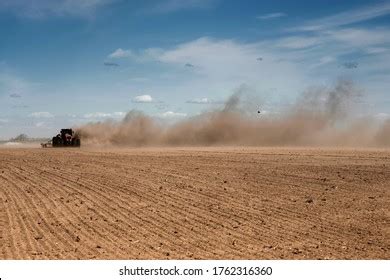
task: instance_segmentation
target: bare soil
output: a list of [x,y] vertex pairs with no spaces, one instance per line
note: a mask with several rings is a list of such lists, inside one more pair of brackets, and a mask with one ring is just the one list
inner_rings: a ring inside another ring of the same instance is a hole
[[83,149],[0,149],[0,259],[390,259],[390,150],[295,148],[163,148],[102,150]]

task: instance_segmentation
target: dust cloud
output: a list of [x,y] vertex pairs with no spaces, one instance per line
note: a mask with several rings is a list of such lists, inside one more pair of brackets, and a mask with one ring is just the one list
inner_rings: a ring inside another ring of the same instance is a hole
[[109,121],[85,124],[77,129],[85,144],[95,145],[132,146],[201,146],[226,145],[259,146],[349,146],[353,147],[390,146],[390,120],[381,122],[373,118],[367,117],[357,117],[354,113],[356,105],[362,96],[362,92],[349,81],[341,80],[332,88],[310,88],[300,96],[295,103],[278,113],[272,114],[257,114],[257,109],[252,108],[256,102],[251,102],[246,94],[247,88],[242,86],[230,97],[221,109],[204,113],[173,124],[166,124],[162,121],[148,116],[138,111],[130,111],[122,121]]

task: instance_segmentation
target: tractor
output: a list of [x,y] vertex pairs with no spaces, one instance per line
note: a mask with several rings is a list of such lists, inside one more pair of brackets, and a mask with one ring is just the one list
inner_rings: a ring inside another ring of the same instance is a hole
[[72,129],[61,129],[60,134],[57,135],[52,138],[52,140],[47,143],[42,143],[41,146],[45,148],[50,146],[55,147],[79,147],[81,146],[81,142],[79,137],[77,133]]

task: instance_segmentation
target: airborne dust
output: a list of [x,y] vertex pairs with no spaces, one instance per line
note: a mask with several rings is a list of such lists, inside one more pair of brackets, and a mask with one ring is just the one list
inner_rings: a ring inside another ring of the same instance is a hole
[[247,107],[242,100],[248,98],[245,94],[244,90],[240,89],[230,97],[221,109],[203,113],[188,119],[172,124],[165,124],[160,120],[150,117],[138,111],[130,111],[121,122],[111,120],[103,122],[90,123],[78,128],[78,132],[86,144],[95,145],[132,146],[202,146],[225,145],[258,146],[382,146],[390,146],[390,119],[380,121],[371,117],[358,117],[355,113],[356,106],[362,96],[361,92],[349,81],[341,80],[332,88],[315,88],[307,90],[297,99],[295,103],[280,112],[273,114],[257,114],[257,110]]

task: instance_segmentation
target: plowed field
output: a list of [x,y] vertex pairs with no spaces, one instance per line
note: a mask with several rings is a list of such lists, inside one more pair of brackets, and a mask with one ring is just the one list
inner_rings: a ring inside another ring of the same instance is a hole
[[380,150],[269,148],[190,148],[101,150],[83,149],[0,149],[0,259],[390,259],[390,150]]

